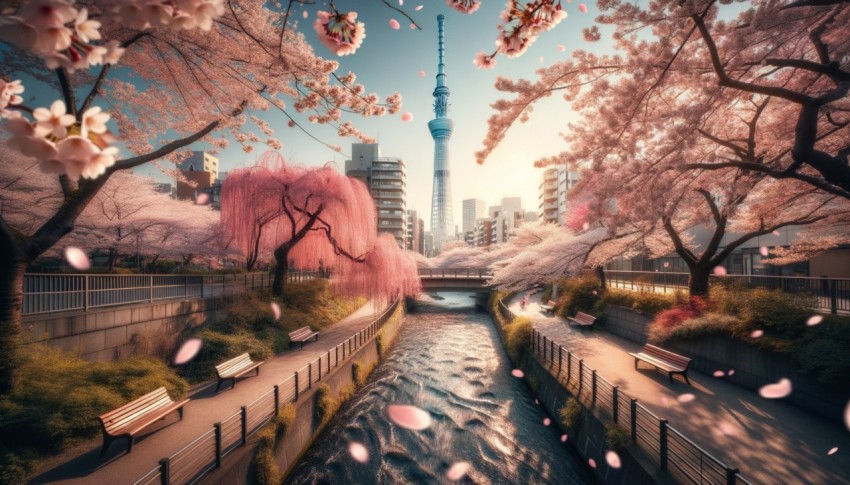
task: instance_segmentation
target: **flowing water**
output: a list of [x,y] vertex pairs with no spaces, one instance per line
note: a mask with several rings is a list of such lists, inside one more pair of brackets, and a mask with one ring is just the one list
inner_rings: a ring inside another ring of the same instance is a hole
[[[469,462],[471,468],[460,483],[543,484],[573,484],[596,483],[575,453],[562,442],[556,428],[544,425],[546,415],[520,379],[511,376],[511,366],[488,315],[474,310],[474,299],[468,294],[447,293],[435,298],[423,297],[406,319],[387,358],[370,377],[367,384],[342,409],[303,457],[285,482],[295,484],[352,484],[450,483],[445,474],[455,462]],[[421,431],[412,431],[393,424],[386,415],[386,407],[393,403],[417,406],[431,414],[431,426]],[[359,464],[348,452],[351,442],[363,443],[368,451],[368,461]]]

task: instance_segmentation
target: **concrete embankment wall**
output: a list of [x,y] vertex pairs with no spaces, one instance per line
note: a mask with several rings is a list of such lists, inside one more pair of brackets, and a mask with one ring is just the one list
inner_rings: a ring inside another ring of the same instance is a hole
[[222,298],[171,300],[108,308],[24,316],[22,320],[25,335],[31,342],[42,342],[69,352],[79,353],[86,360],[108,361],[135,354],[149,354],[155,346],[171,343],[183,330],[205,324],[223,304]]
[[[295,419],[292,427],[281,439],[275,449],[275,458],[284,478],[294,467],[326,425],[316,413],[317,390],[320,385],[316,384],[312,388],[300,394],[297,402],[293,403],[295,407]],[[364,369],[380,362],[380,358],[376,337],[368,341],[349,359],[342,363],[328,374],[323,375],[320,384],[329,386],[331,397],[338,398],[342,391],[354,384],[353,366],[356,362]],[[220,469],[202,479],[201,484],[217,484],[252,483],[251,463],[258,445],[256,441],[249,438],[248,445],[226,457]],[[395,318],[379,333],[385,353],[394,340],[404,319],[404,307],[400,306]]]

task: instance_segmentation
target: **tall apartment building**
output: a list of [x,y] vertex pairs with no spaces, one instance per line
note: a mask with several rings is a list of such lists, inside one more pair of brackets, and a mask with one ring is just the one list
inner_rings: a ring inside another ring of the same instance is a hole
[[176,180],[176,197],[182,199],[194,199],[199,193],[206,192],[214,185],[219,175],[219,160],[209,153],[202,151],[191,151],[188,157],[178,164],[178,168],[182,173],[183,180]]
[[425,234],[424,229],[424,222],[418,215],[418,211],[414,210],[407,210],[407,249],[420,254],[424,254],[425,250],[425,245],[424,238]]
[[484,216],[486,209],[486,202],[480,199],[467,199],[463,201],[463,208],[462,233],[466,241],[470,238],[470,234],[474,234],[476,221]]
[[573,172],[563,169],[558,173],[558,221],[563,224],[566,220],[566,214],[570,207],[568,194],[573,189],[580,179],[580,172]]
[[394,236],[399,246],[403,248],[407,248],[408,228],[406,205],[406,168],[402,159],[391,157],[382,157],[379,145],[375,144],[352,144],[352,159],[345,162],[345,175],[361,180],[368,188],[376,205],[378,231],[388,233]]
[[543,222],[563,224],[565,220],[565,215],[569,208],[568,192],[574,188],[580,177],[579,172],[569,172],[565,166],[547,168],[541,176],[538,193],[538,220]]

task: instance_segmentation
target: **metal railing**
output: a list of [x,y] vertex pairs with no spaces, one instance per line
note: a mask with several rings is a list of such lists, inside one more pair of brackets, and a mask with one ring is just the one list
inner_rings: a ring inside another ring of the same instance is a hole
[[[820,309],[834,314],[839,311],[850,312],[850,279],[815,277],[769,276],[761,275],[728,275],[720,276],[712,275],[709,281],[711,285],[720,283],[781,290],[788,293],[809,295],[815,298]],[[643,291],[664,293],[687,290],[689,273],[605,270],[607,287]]]
[[[222,275],[171,275],[149,274],[117,275],[93,274],[26,274],[24,278],[22,315],[26,315],[76,310],[86,311],[96,308],[173,299],[197,299],[237,295],[249,290],[266,289],[271,287],[273,276],[266,273],[245,273]],[[327,272],[289,272],[286,282],[298,282],[329,277]]]
[[492,271],[487,268],[420,268],[418,271],[420,277],[429,278],[469,278],[482,279],[492,277]]
[[[530,349],[539,362],[577,399],[600,418],[610,420],[628,430],[632,441],[660,470],[666,472],[679,483],[692,484],[750,484],[735,468],[730,467],[700,447],[668,423],[667,419],[661,419],[633,398],[602,377],[579,357],[556,343],[538,330],[534,329],[531,336]],[[503,316],[514,314],[500,301],[499,309]]]
[[278,415],[281,404],[297,402],[304,392],[311,389],[314,383],[319,383],[341,364],[345,363],[358,350],[376,336],[396,311],[403,300],[397,298],[382,314],[366,327],[273,387],[250,403],[241,407],[240,411],[220,422],[216,422],[211,430],[204,433],[172,455],[161,459],[158,465],[136,481],[133,485],[181,485],[195,483],[208,473],[221,466],[223,457],[240,447],[245,446],[249,437]]

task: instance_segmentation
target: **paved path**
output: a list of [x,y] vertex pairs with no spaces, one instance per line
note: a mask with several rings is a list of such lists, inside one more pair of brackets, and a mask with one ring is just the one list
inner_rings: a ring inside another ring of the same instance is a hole
[[[582,332],[578,327],[569,327],[563,318],[544,315],[540,310],[540,295],[535,295],[524,311],[519,306],[520,298],[515,298],[508,306],[514,313],[532,318],[535,328],[582,359],[601,376],[638,401],[698,445],[728,465],[737,467],[746,478],[756,484],[808,484],[827,485],[850,484],[850,434],[843,425],[812,414],[789,403],[761,398],[755,393],[717,378],[690,370],[688,375],[693,387],[687,386],[677,375],[675,384],[670,384],[667,375],[650,369],[634,370],[634,357],[627,354],[641,350],[641,345],[598,330]],[[677,395],[691,392],[697,398],[687,403],[677,402]],[[828,450],[838,446],[838,452],[828,457]]]
[[267,361],[261,368],[260,375],[241,378],[232,391],[227,383],[217,395],[214,383],[194,393],[184,409],[184,419],[178,422],[176,415],[166,418],[162,425],[153,426],[150,432],[137,438],[131,454],[125,454],[126,440],[114,441],[106,455],[100,459],[100,440],[95,448],[90,448],[66,462],[34,477],[30,483],[101,484],[131,484],[156,466],[161,458],[169,456],[212,428],[214,423],[225,419],[240,411],[240,407],[253,401],[306,365],[367,326],[378,314],[371,304],[367,304],[338,323],[323,330],[318,341],[309,343],[302,349],[290,350]]

